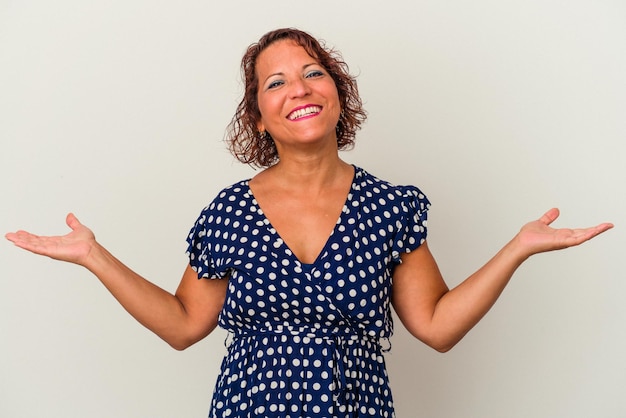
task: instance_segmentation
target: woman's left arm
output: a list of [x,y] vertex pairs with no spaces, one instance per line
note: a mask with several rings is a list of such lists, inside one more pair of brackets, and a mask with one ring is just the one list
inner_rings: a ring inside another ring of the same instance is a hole
[[558,209],[551,209],[539,219],[523,226],[518,234],[481,268],[452,290],[447,287],[426,242],[413,252],[403,255],[401,264],[396,267],[393,277],[392,303],[399,318],[411,334],[436,350],[442,352],[450,350],[491,308],[509,281],[516,269],[533,254],[566,248],[578,245],[613,227],[611,223],[604,223],[594,227],[577,229],[554,229],[549,226],[559,215]]

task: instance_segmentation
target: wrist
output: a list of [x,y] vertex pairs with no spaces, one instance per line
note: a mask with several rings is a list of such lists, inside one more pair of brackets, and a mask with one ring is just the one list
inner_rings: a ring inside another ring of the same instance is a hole
[[106,262],[109,257],[109,252],[94,239],[90,244],[89,250],[87,252],[85,256],[80,264],[87,269],[93,273],[97,275],[97,271],[102,269],[102,267]]
[[512,240],[507,243],[504,248],[511,258],[512,257],[517,265],[521,264],[529,258],[532,254],[524,243],[519,233],[514,236]]

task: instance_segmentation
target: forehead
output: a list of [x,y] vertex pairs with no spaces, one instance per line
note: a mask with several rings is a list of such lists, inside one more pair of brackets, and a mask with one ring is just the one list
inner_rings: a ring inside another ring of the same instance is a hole
[[309,55],[305,49],[294,41],[289,39],[285,39],[274,42],[261,52],[257,58],[256,63],[256,70],[259,75],[268,71],[274,71],[278,70],[282,67],[293,65],[301,66],[302,64],[319,63],[317,59]]

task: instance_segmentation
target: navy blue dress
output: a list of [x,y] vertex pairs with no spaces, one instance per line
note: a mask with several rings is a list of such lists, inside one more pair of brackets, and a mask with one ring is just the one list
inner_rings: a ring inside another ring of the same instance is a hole
[[400,255],[416,249],[426,239],[426,221],[429,202],[417,187],[395,186],[380,180],[356,166],[354,179],[340,216],[322,251],[312,264],[301,263],[274,229],[255,200],[246,180],[222,190],[212,203],[202,211],[188,237],[190,263],[200,278],[229,279],[225,303],[219,317],[219,325],[233,334],[216,384],[209,417],[394,417],[393,402],[383,355],[393,331],[390,304],[393,268],[400,262]]

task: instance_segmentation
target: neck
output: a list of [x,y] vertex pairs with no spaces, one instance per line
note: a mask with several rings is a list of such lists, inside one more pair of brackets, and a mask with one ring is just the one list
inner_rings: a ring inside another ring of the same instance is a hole
[[270,175],[283,187],[288,188],[294,187],[303,190],[315,191],[330,187],[350,172],[352,172],[352,166],[340,159],[338,155],[333,158],[317,158],[310,156],[299,159],[282,159],[275,165],[266,171]]

